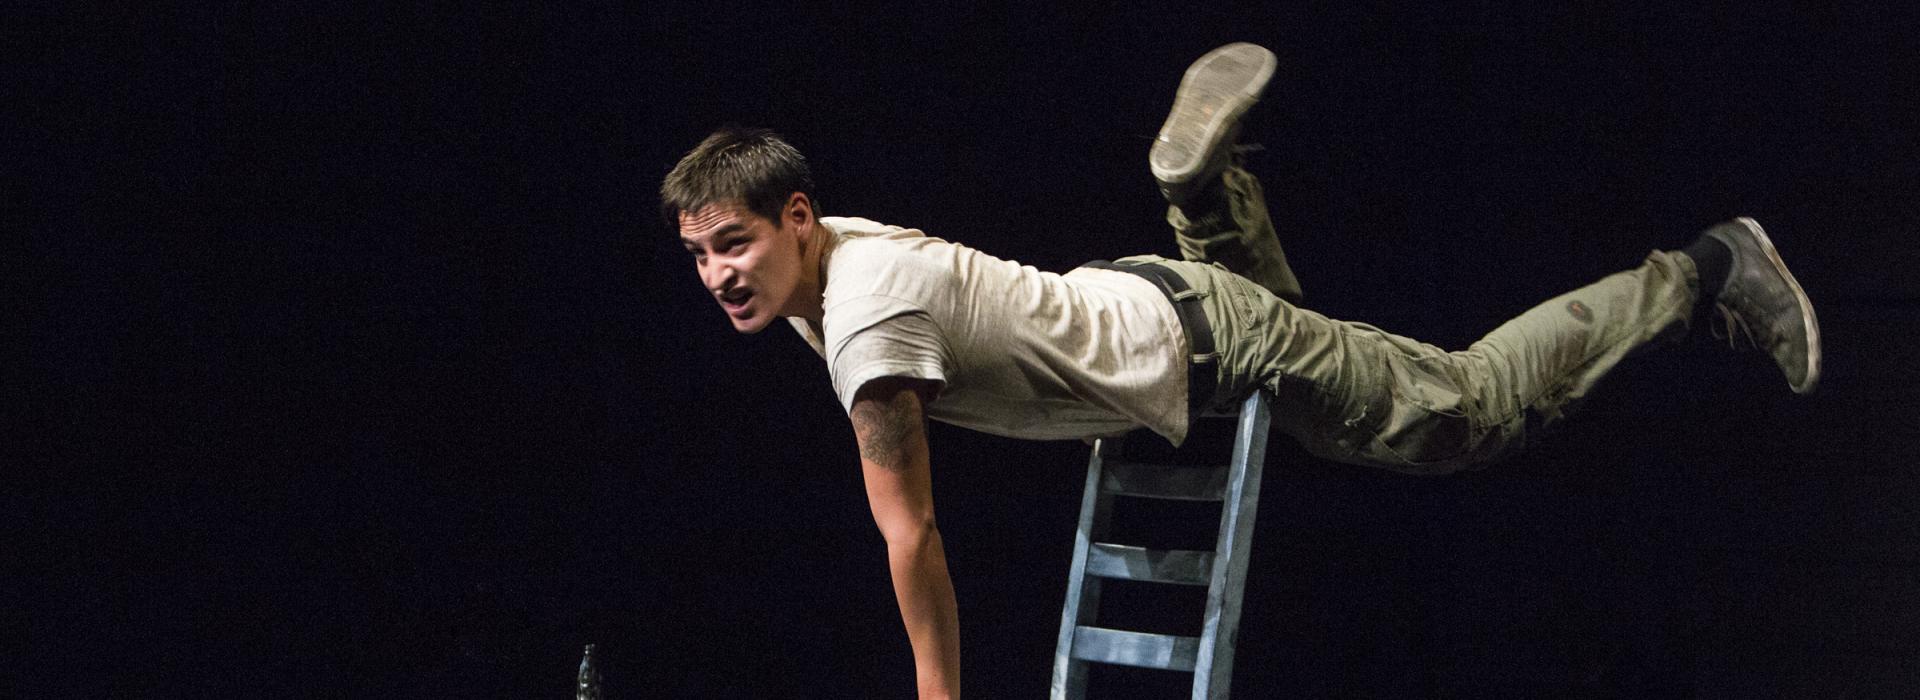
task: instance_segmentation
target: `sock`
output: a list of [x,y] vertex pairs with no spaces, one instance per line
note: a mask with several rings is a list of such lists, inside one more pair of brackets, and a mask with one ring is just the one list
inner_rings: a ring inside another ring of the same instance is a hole
[[1688,246],[1680,251],[1694,261],[1699,280],[1699,301],[1697,305],[1703,307],[1714,300],[1724,283],[1731,265],[1731,252],[1726,245],[1714,238],[1703,234]]
[[1224,169],[1210,177],[1192,193],[1187,197],[1187,202],[1182,209],[1193,214],[1204,216],[1229,211],[1224,180]]
[[1221,226],[1222,222],[1230,218],[1229,204],[1226,198],[1222,172],[1209,178],[1188,193],[1183,203],[1168,202],[1172,207],[1178,210],[1180,222],[1176,223],[1171,220],[1177,231],[1185,232],[1196,228],[1211,231]]

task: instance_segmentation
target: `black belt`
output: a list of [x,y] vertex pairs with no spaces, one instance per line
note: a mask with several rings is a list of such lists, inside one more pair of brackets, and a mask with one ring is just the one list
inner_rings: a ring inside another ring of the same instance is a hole
[[1103,260],[1086,263],[1080,267],[1121,271],[1142,277],[1154,283],[1171,302],[1190,343],[1188,394],[1189,422],[1209,407],[1215,397],[1217,362],[1211,328],[1198,295],[1182,295],[1190,290],[1190,286],[1177,273],[1156,264],[1120,265]]

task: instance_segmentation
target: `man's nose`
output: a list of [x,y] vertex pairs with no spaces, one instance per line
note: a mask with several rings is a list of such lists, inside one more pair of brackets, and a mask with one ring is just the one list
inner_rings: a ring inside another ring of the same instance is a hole
[[722,293],[734,286],[737,280],[733,270],[730,266],[715,264],[706,267],[701,271],[705,285],[714,293]]

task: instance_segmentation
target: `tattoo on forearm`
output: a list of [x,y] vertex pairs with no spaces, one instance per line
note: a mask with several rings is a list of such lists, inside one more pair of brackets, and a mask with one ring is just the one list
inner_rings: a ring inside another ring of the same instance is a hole
[[859,443],[862,458],[892,470],[903,468],[908,456],[906,452],[915,422],[908,418],[914,397],[909,392],[895,392],[892,397],[884,401],[857,401],[850,416]]

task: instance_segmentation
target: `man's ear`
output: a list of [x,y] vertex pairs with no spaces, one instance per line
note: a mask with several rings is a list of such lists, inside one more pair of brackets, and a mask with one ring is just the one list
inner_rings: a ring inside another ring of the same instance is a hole
[[817,224],[811,201],[804,192],[794,192],[789,197],[782,213],[783,219],[782,223],[793,228],[803,241],[809,237],[812,230]]

